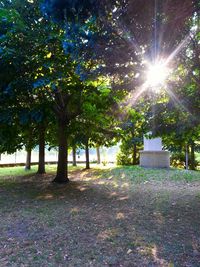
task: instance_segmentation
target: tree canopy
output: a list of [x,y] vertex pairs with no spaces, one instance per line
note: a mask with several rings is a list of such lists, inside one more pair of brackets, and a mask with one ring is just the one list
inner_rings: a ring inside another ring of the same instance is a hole
[[[144,132],[152,128],[155,134],[162,135],[167,146],[191,144],[191,151],[195,142],[199,137],[200,126],[198,113],[200,108],[199,81],[199,1],[184,0],[180,1],[143,0],[81,1],[62,0],[30,1],[13,0],[0,2],[0,123],[0,152],[7,152],[11,153],[25,145],[29,150],[40,143],[41,161],[44,165],[44,149],[45,143],[59,147],[58,170],[54,182],[68,182],[67,169],[67,152],[69,146],[91,146],[108,145],[121,139],[125,150],[132,145],[141,145],[141,139]],[[151,92],[146,84],[148,67],[163,59],[171,71],[165,86],[161,84],[162,90],[157,94]],[[133,164],[136,160],[136,147],[130,150],[133,156]],[[137,104],[131,99],[131,95],[136,98]]]

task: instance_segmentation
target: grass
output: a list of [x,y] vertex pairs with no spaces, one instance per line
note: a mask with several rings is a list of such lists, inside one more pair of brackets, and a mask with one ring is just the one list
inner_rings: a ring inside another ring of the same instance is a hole
[[[118,167],[111,165],[113,167],[107,166],[99,166],[93,163],[92,167],[95,171],[96,178],[108,177],[113,177],[116,179],[129,179],[135,183],[139,183],[147,181],[155,180],[159,181],[164,180],[185,181],[187,182],[192,181],[196,181],[200,180],[200,171],[193,172],[195,171],[189,171],[181,170],[173,168],[169,169],[160,169],[142,168],[138,166],[122,166],[124,167],[118,166]],[[32,166],[30,171],[24,170],[24,167],[20,166],[18,167],[8,167],[0,168],[0,177],[10,177],[23,176],[32,175],[37,172],[37,166]],[[46,172],[53,174],[56,172],[56,165],[46,165]],[[70,165],[68,170],[83,169],[85,165],[78,165],[76,168]]]
[[32,174],[36,172],[37,168],[36,165],[35,167],[34,165],[30,171],[26,171],[25,172],[24,167],[20,166],[18,167],[4,167],[0,168],[0,177],[13,176],[24,176],[28,174]]
[[189,182],[200,181],[200,172],[198,171],[191,171],[181,170],[173,168],[169,169],[158,169],[144,168],[137,166],[122,166],[124,167],[117,166],[119,167],[115,167],[97,168],[95,174],[96,178],[106,178],[116,180],[117,182],[125,180],[127,181],[127,180],[132,183],[140,183],[154,181],[175,181],[179,182],[182,181]]
[[[24,167],[21,166],[17,167],[4,167],[0,168],[0,177],[11,176],[26,176],[31,174],[35,174],[37,172],[37,168],[39,168],[35,165],[34,164],[31,168],[31,170],[25,170]],[[54,165],[48,164],[50,165],[46,165],[46,172],[49,173],[55,173],[56,169],[56,165]],[[74,168],[71,166],[69,166],[69,170]],[[81,168],[80,166],[79,168]]]
[[22,167],[0,169],[0,266],[86,266],[102,267],[107,266],[119,267],[138,266],[199,266],[200,258],[200,203],[200,172],[196,171],[143,169],[139,167],[116,167],[112,166],[102,167],[93,166],[92,170],[83,170],[81,166],[77,168],[70,167],[70,183],[64,186],[50,183],[55,174],[56,166],[48,165],[46,175],[34,175],[35,167],[29,172],[25,172]]

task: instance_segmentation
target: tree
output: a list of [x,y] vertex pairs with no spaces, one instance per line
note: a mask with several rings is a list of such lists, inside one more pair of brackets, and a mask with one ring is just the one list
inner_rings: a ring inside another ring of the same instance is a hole
[[83,103],[82,108],[82,112],[71,124],[69,129],[70,133],[71,131],[69,144],[72,148],[76,146],[77,147],[85,148],[86,152],[86,168],[89,168],[89,148],[98,145],[108,145],[113,143],[113,139],[117,134],[117,123],[116,119],[114,115],[117,112],[118,107],[115,107],[115,113],[113,111],[113,107],[117,105],[117,103],[121,101],[122,97],[120,91],[112,91],[109,84],[109,80],[104,80],[102,76],[99,80],[93,81],[88,81],[87,84],[90,88],[90,90],[86,91],[82,96]]
[[200,65],[199,56],[199,16],[197,12],[189,21],[188,24],[190,28],[190,38],[186,47],[180,52],[179,57],[176,62],[177,63],[177,67],[168,83],[166,93],[162,93],[154,107],[154,114],[152,117],[151,124],[156,126],[156,132],[163,136],[165,144],[172,150],[186,151],[186,167],[187,169],[188,154],[190,151],[189,163],[190,169],[195,169],[195,141],[199,140],[200,132],[200,119],[197,115],[200,108],[200,89],[199,84],[200,80],[199,71]]
[[117,163],[121,165],[134,165],[138,164],[139,158],[138,148],[142,147],[143,135],[145,131],[145,119],[144,115],[141,110],[135,108],[128,107],[125,114],[124,118],[124,122],[121,125],[121,133],[122,141],[120,147],[120,151],[118,155],[117,156]]
[[[36,69],[34,68],[33,53],[34,49],[33,44],[37,44],[38,42],[33,42],[34,37],[33,32],[38,35],[42,31],[37,24],[41,16],[39,10],[38,2],[30,3],[25,1],[23,6],[19,1],[7,2],[2,4],[0,15],[2,33],[0,43],[2,48],[1,53],[2,61],[1,68],[1,91],[0,98],[3,104],[2,105],[1,115],[3,120],[5,119],[5,114],[9,108],[11,114],[7,120],[8,128],[10,128],[13,124],[18,125],[18,132],[15,133],[21,137],[20,149],[24,144],[28,150],[28,168],[30,168],[30,151],[38,142],[38,138],[32,134],[32,138],[23,132],[27,132],[31,133],[34,129],[37,133],[43,133],[40,131],[36,131],[38,125],[44,118],[47,108],[41,100],[42,96],[37,96],[33,94],[32,87],[33,80],[31,75],[36,75]],[[44,172],[44,159],[42,158],[40,152],[38,173]],[[8,146],[3,149],[8,152]],[[42,142],[40,136],[40,148]],[[29,50],[32,46],[33,50]],[[31,22],[31,17],[34,18]],[[44,145],[42,149],[44,150]]]
[[[37,3],[26,3],[25,7],[30,10],[28,17],[21,13],[19,1],[8,3],[9,10],[12,7],[21,21],[23,26],[16,29],[15,34],[12,33],[5,37],[6,45],[6,49],[12,51],[10,59],[11,61],[11,66],[15,71],[15,75],[10,79],[8,83],[15,95],[11,98],[12,104],[12,112],[14,107],[17,120],[21,120],[21,113],[23,112],[22,120],[30,123],[33,118],[38,127],[46,122],[47,117],[44,116],[44,106],[48,111],[51,118],[56,122],[57,136],[57,142],[59,146],[59,154],[57,174],[54,182],[68,182],[67,171],[67,150],[72,122],[84,111],[84,101],[87,102],[87,95],[91,95],[95,87],[88,83],[91,77],[83,77],[80,68],[91,70],[91,68],[96,68],[97,62],[87,61],[81,63],[77,60],[73,58],[73,53],[69,51],[69,44],[72,40],[68,44],[64,43],[63,49],[63,30],[59,25],[55,24],[50,20],[48,21],[39,13]],[[93,30],[91,22],[88,22],[87,29],[78,29],[79,37],[89,29]],[[10,60],[6,57],[6,52],[3,56],[6,65]],[[34,44],[34,50],[29,49]],[[23,46],[25,50],[20,50]],[[46,39],[47,33],[49,37]]]
[[[186,0],[180,1],[169,0],[164,2],[161,0],[150,1],[146,0],[138,0],[134,1],[130,0],[111,0],[95,1],[95,6],[92,0],[85,1],[57,0],[44,0],[43,11],[50,15],[63,23],[66,30],[66,41],[69,36],[73,43],[75,53],[79,56],[95,57],[103,62],[105,71],[110,74],[117,73],[124,76],[131,73],[137,74],[139,68],[134,66],[134,62],[138,62],[142,73],[142,66],[144,59],[151,61],[155,60],[157,56],[170,55],[174,50],[179,42],[187,36],[188,32],[187,22],[199,8],[195,5],[195,1]],[[93,21],[93,31],[89,31],[89,37],[82,33],[83,39],[79,38],[74,30],[81,29],[87,20]],[[131,80],[133,86],[134,75]],[[176,15],[178,11],[179,16]]]
[[[144,61],[152,62],[165,55],[172,55],[177,46],[187,35],[190,30],[188,23],[188,19],[192,17],[196,9],[195,3],[189,0],[172,2],[171,0],[165,1],[133,1],[96,1],[96,7],[92,5],[94,1],[76,1],[75,3],[69,0],[63,1],[45,1],[44,9],[59,20],[63,22],[66,32],[65,37],[65,47],[66,52],[79,62],[80,72],[83,74],[89,70],[85,70],[86,62],[95,59],[97,68],[96,71],[100,71],[112,78],[112,89],[116,88],[120,88],[124,90],[124,96],[130,90],[143,83],[145,78],[143,72],[146,67]],[[180,16],[174,16],[178,10]],[[173,39],[171,31],[173,27]],[[136,79],[139,75],[140,79]],[[88,20],[89,23],[85,25]]]
[[[137,79],[138,65],[142,74],[144,55],[150,58],[150,53],[154,43],[152,38],[146,33],[155,29],[155,14],[151,12],[155,8],[149,0],[142,13],[141,4],[135,5],[130,1],[123,2],[122,7],[120,1],[97,1],[97,6],[93,5],[93,1],[51,1],[47,1],[42,15],[39,10],[39,2],[30,3],[26,2],[22,10],[21,1],[6,2],[6,7],[10,7],[5,11],[16,15],[9,20],[17,25],[13,34],[13,29],[4,36],[5,40],[1,41],[1,51],[8,73],[12,73],[11,77],[6,76],[8,80],[3,79],[4,83],[1,88],[9,85],[15,92],[14,105],[18,99],[22,107],[36,112],[38,125],[42,123],[41,117],[46,121],[45,113],[42,108],[45,102],[51,120],[56,122],[55,129],[57,129],[57,142],[59,146],[59,154],[57,174],[54,181],[61,183],[68,182],[67,169],[67,153],[70,136],[74,131],[72,125],[81,117],[86,121],[85,125],[95,125],[97,119],[88,114],[84,117],[85,108],[96,106],[95,98],[91,97],[94,87],[90,85],[90,80],[98,80],[99,76],[104,76],[110,83],[110,93],[105,98],[112,96],[121,99],[126,96],[128,91],[133,89],[137,84],[141,84],[144,79]],[[185,26],[185,22],[194,10],[191,1],[185,0],[181,5],[176,3],[176,9],[169,13],[169,0],[165,13],[159,11],[157,15],[165,28],[172,26],[172,16],[179,7],[182,11],[180,21],[176,23],[176,36],[175,41],[168,42],[169,35],[163,41],[163,48],[168,52],[183,36],[180,30]],[[106,115],[113,103],[109,100],[100,116]],[[53,11],[57,19],[62,22],[61,24],[53,22],[47,15]],[[92,136],[85,135],[87,139],[93,140],[98,127],[94,126]],[[27,90],[27,83],[30,97],[28,102],[24,94]],[[134,46],[132,41],[136,42],[136,38],[139,45]],[[150,16],[144,16],[147,9]]]

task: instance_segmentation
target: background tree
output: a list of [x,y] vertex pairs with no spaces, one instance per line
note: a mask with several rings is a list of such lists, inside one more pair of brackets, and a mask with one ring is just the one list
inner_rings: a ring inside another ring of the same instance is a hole
[[139,150],[142,146],[143,142],[143,135],[145,132],[145,118],[141,111],[129,107],[126,109],[128,109],[126,114],[123,119],[124,122],[121,125],[121,130],[122,128],[121,135],[121,140],[120,151],[118,155],[117,156],[117,163],[120,165],[135,165],[139,163]]
[[[190,27],[190,37],[186,47],[181,51],[177,60],[177,68],[173,72],[167,85],[165,94],[164,92],[158,97],[154,106],[154,114],[152,114],[151,125],[155,128],[157,132],[164,137],[164,141],[168,148],[175,151],[179,151],[183,153],[186,151],[186,157],[188,158],[187,154],[190,152],[189,163],[191,169],[195,169],[195,152],[196,142],[199,138],[200,122],[199,116],[197,115],[200,108],[200,91],[199,84],[200,80],[199,71],[200,65],[199,56],[199,17],[197,12],[189,21],[188,24]],[[186,169],[188,164],[186,163]]]
[[[15,118],[15,123],[22,127],[21,132],[23,136],[24,126],[25,124],[28,129],[31,124],[32,130],[29,131],[35,130],[40,138],[34,138],[35,145],[40,143],[39,148],[39,164],[38,173],[45,173],[44,162],[44,141],[41,140],[42,133],[40,124],[44,124],[44,119],[48,109],[43,100],[43,95],[41,92],[37,95],[33,93],[33,77],[38,74],[37,57],[38,55],[34,57],[34,53],[36,53],[36,46],[38,49],[37,53],[41,52],[38,45],[42,43],[44,47],[44,42],[47,31],[46,26],[46,20],[41,28],[41,21],[42,19],[38,0],[33,3],[25,1],[22,5],[21,1],[16,1],[1,3],[2,7],[0,12],[2,27],[4,33],[1,40],[2,51],[1,80],[2,84],[1,89],[1,95],[5,111],[9,105],[12,112],[9,123]],[[32,145],[24,143],[24,145],[29,147],[29,156]],[[40,131],[36,130],[39,126]],[[3,119],[4,115],[5,114],[1,114]]]

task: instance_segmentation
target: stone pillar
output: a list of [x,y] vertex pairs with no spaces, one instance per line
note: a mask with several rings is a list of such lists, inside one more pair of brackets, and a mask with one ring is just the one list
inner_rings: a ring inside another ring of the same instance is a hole
[[[169,168],[170,166],[170,155],[169,151],[166,151],[162,150],[162,139],[160,138],[151,138],[144,137],[144,150],[142,151],[140,151],[140,165],[141,167],[158,168]],[[151,133],[148,134],[151,135]]]

